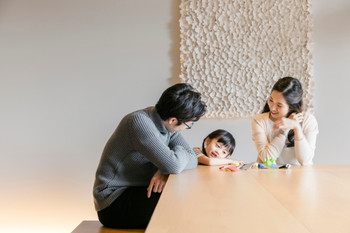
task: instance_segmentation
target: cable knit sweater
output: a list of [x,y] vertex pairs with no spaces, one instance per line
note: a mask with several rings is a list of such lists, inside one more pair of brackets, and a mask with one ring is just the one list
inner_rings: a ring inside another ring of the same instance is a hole
[[310,114],[305,113],[303,122],[301,127],[305,137],[300,140],[295,140],[295,147],[286,147],[286,137],[273,129],[273,121],[269,117],[269,112],[266,113],[255,115],[252,121],[252,138],[258,153],[257,161],[261,163],[263,162],[265,158],[274,158],[278,164],[284,164],[288,163],[294,165],[311,165],[314,155],[316,144],[316,137],[318,133],[318,125],[314,116]]
[[102,154],[96,173],[93,191],[95,207],[97,211],[104,209],[117,199],[126,188],[136,186],[148,186],[152,177],[158,169],[164,174],[174,174],[179,173],[185,169],[191,169],[197,167],[197,159],[195,154],[179,132],[171,133],[165,127],[154,106],[128,114],[124,117],[107,143]]

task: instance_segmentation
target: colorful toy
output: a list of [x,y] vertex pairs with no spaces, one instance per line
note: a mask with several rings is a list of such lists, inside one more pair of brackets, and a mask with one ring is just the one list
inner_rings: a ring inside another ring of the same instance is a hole
[[[277,169],[278,167],[274,159],[272,158],[268,159],[265,159],[263,164],[262,164],[255,162],[248,163],[243,165],[239,167],[236,167],[236,169],[246,170],[253,169],[271,169],[269,168]],[[290,166],[286,167],[279,167],[282,168],[288,168],[291,166],[288,164]],[[228,169],[223,167],[222,167],[219,169]]]
[[[273,168],[278,168],[276,163],[274,159],[272,158],[268,159],[265,159],[264,161],[264,165],[266,165],[266,167]],[[262,168],[264,168],[263,166]]]
[[226,166],[228,167],[223,166],[218,168],[221,170],[235,172],[239,171],[239,169],[235,166]]
[[258,168],[261,169],[265,169],[269,168],[269,167],[263,164],[258,164]]
[[234,161],[236,162],[231,163],[235,166],[238,167],[242,165],[241,163]]
[[285,164],[281,166],[280,165],[279,169],[287,169],[291,168],[291,165],[289,164]]
[[244,164],[244,165],[240,167],[240,169],[245,170],[247,170],[253,168],[253,167],[256,168],[256,166],[254,166],[258,163],[255,162],[251,162],[253,163]]

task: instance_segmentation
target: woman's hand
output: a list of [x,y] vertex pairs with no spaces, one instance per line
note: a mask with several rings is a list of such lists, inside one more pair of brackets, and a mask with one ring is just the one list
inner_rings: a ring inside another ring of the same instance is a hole
[[167,181],[169,175],[164,175],[158,170],[153,176],[147,189],[148,190],[147,195],[148,198],[150,198],[153,189],[153,192],[156,192],[160,193],[162,192],[165,185]]
[[303,113],[292,113],[288,118],[296,121],[300,124],[303,122],[304,118],[304,117]]
[[292,129],[294,129],[298,128],[303,121],[303,119],[304,117],[302,113],[293,113],[287,118],[284,117],[274,122],[274,124],[273,129],[276,130],[280,130],[280,129],[288,131]]

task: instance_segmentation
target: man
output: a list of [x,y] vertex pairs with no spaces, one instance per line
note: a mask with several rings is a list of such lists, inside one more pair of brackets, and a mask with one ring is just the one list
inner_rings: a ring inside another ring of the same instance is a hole
[[206,112],[206,106],[201,100],[201,94],[197,92],[188,84],[181,83],[172,86],[164,91],[155,107],[151,107],[130,113],[123,118],[104,148],[97,171],[93,190],[95,207],[100,221],[104,226],[115,228],[146,228],[165,184],[167,180],[168,174],[176,174],[186,169],[191,169],[197,167],[197,160],[196,156],[179,131],[191,128],[194,122],[199,120]]

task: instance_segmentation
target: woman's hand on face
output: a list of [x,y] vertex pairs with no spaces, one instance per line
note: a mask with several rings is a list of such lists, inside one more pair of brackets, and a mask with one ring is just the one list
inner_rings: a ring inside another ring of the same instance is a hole
[[164,175],[158,170],[153,176],[147,189],[148,190],[147,195],[148,198],[150,198],[152,191],[155,192],[161,193],[162,192],[167,181],[169,175]]
[[296,121],[300,124],[303,122],[304,118],[304,117],[303,113],[292,113],[288,118]]
[[279,129],[285,130],[289,130],[294,129],[300,126],[300,122],[301,124],[303,120],[303,114],[301,113],[293,113],[287,118],[284,117],[274,122],[274,126],[273,129],[276,130],[281,130]]

